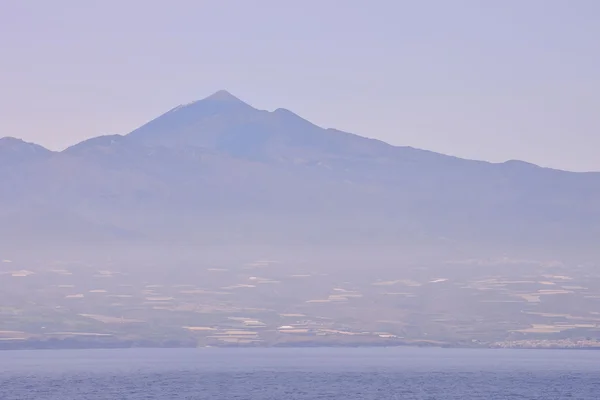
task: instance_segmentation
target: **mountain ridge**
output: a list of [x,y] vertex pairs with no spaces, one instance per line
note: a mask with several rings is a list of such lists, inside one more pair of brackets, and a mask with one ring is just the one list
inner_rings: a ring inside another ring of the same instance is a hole
[[429,154],[436,155],[467,161],[487,163],[496,165],[505,164],[525,164],[539,168],[578,174],[600,174],[600,171],[589,171],[581,172],[572,171],[565,169],[541,166],[524,160],[512,159],[498,162],[494,162],[486,160],[465,158],[411,146],[392,145],[382,140],[347,132],[334,128],[323,128],[303,118],[289,109],[280,107],[272,111],[258,109],[247,103],[226,90],[222,89],[217,91],[210,95],[198,100],[187,103],[183,103],[174,107],[130,132],[123,134],[110,134],[91,137],[80,141],[62,150],[56,151],[48,149],[43,146],[33,142],[29,142],[22,139],[10,136],[0,137],[0,152],[4,143],[9,143],[31,145],[44,150],[50,153],[64,153],[77,146],[103,138],[111,138],[109,137],[121,138],[129,136],[136,136],[141,129],[155,121],[175,111],[188,107],[212,101],[227,104],[227,103],[240,105],[249,109],[265,113],[291,115],[317,128],[330,132],[358,137],[362,139],[379,143],[393,148],[402,149],[413,150]]

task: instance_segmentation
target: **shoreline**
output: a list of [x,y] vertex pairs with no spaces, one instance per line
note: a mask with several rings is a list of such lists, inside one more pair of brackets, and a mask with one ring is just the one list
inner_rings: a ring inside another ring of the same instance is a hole
[[503,347],[488,345],[472,346],[450,345],[418,344],[393,344],[389,343],[385,344],[341,344],[337,345],[327,344],[283,344],[256,346],[248,345],[220,345],[216,346],[210,345],[203,346],[181,345],[165,346],[167,345],[143,345],[139,346],[120,343],[108,344],[104,343],[100,344],[80,343],[79,345],[63,346],[50,345],[47,343],[21,343],[7,346],[3,343],[0,343],[0,352],[19,351],[43,351],[47,350],[51,351],[78,350],[123,350],[136,349],[159,350],[188,349],[186,350],[199,349],[253,349],[257,350],[290,349],[363,349],[394,348],[430,349],[475,350],[588,350],[600,350],[600,346],[562,346],[564,347],[541,346],[521,347],[523,346],[507,347]]

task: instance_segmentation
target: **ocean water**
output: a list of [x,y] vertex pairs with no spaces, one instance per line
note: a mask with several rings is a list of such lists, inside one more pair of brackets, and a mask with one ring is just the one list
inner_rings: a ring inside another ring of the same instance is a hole
[[476,350],[407,348],[347,349],[179,349],[151,350],[145,349],[99,350],[9,351],[0,352],[0,400],[91,400],[250,399],[254,400],[305,399],[487,399],[600,399],[600,351],[570,350]]

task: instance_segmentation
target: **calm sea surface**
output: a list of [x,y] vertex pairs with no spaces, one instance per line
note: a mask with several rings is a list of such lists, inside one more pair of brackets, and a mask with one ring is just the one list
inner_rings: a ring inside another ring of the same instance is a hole
[[600,399],[600,351],[536,350],[472,350],[404,348],[376,349],[209,349],[148,350],[144,349],[72,351],[0,351],[0,400],[75,400],[226,399],[514,399]]

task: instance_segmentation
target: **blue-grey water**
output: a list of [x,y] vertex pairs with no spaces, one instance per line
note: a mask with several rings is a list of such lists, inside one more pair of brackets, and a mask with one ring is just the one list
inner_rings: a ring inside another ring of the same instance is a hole
[[84,400],[253,399],[420,399],[600,399],[600,351],[536,350],[475,350],[396,348],[362,349],[206,349],[149,350],[145,349],[109,350],[0,351],[0,400]]

